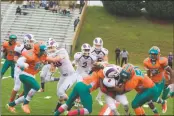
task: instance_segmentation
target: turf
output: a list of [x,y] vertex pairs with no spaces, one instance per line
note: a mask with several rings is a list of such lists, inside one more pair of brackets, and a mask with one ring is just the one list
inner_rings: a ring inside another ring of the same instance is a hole
[[[173,33],[173,25],[165,25],[153,24],[152,22],[148,21],[143,18],[126,18],[113,16],[107,13],[104,8],[100,7],[89,7],[87,11],[86,17],[79,37],[77,43],[76,51],[80,51],[80,46],[86,42],[92,44],[92,40],[97,36],[101,37],[104,41],[104,45],[109,51],[109,60],[111,63],[115,63],[115,58],[114,51],[117,46],[121,48],[126,48],[130,54],[129,62],[130,62],[139,66],[142,68],[142,63],[145,57],[148,57],[148,50],[152,45],[156,45],[160,47],[162,55],[167,56],[170,51],[172,51]],[[56,93],[57,83],[55,82],[51,82],[46,84],[46,89],[44,93],[38,93],[35,95],[30,103],[31,111],[31,115],[52,115],[55,107],[57,103],[57,97]],[[6,115],[13,115],[4,107],[8,102],[13,85],[13,79],[9,78],[2,80],[1,91],[1,96],[2,100],[1,107],[1,114]],[[95,100],[97,94],[97,90],[92,94],[93,98],[93,114],[98,114],[101,108]],[[168,99],[168,110],[164,115],[173,115],[174,113],[173,108],[174,110],[174,103],[173,99]],[[135,91],[127,93],[128,100],[130,104],[136,94]],[[19,104],[16,108],[17,112],[16,116],[17,115],[26,115],[22,111]],[[120,105],[118,111],[122,114],[124,114],[124,109]],[[144,108],[147,114],[153,114],[149,108]],[[161,115],[161,105],[156,105],[159,111]],[[47,96],[53,96],[49,99],[43,99]],[[39,76],[35,76],[39,83],[40,81]],[[9,76],[9,69],[5,76]],[[131,107],[130,107],[132,115],[134,113]],[[68,93],[72,90],[70,89]]]

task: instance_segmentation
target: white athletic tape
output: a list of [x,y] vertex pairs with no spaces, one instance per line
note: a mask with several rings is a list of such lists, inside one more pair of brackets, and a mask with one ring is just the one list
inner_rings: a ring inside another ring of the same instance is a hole
[[53,96],[47,96],[45,97],[43,98],[45,99],[49,99]]
[[148,108],[149,106],[145,104],[144,103],[143,107]]

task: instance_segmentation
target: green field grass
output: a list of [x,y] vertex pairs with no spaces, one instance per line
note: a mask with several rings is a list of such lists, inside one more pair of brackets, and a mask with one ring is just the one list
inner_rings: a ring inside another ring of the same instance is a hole
[[[101,37],[104,41],[104,45],[109,51],[109,58],[110,62],[114,63],[114,50],[117,45],[121,48],[126,48],[130,54],[130,62],[139,66],[142,68],[142,63],[145,57],[148,57],[148,50],[152,45],[156,45],[160,47],[162,55],[166,56],[172,49],[172,45],[173,39],[172,41],[173,32],[172,25],[162,25],[154,24],[142,18],[134,19],[129,19],[116,17],[112,16],[105,11],[102,7],[90,7],[87,11],[86,18],[79,37],[77,43],[76,51],[80,51],[80,46],[85,42],[92,44],[92,40],[97,36]],[[38,93],[35,95],[30,103],[31,111],[31,115],[52,115],[55,107],[57,103],[57,97],[56,93],[57,83],[55,82],[51,82],[46,84],[46,88],[44,93]],[[12,115],[5,107],[9,100],[11,91],[13,87],[13,79],[9,78],[1,80],[1,96],[2,100],[1,105],[1,114],[6,115]],[[93,110],[92,115],[97,114],[102,107],[98,105],[98,104],[95,100],[96,94],[97,96],[98,91],[92,92],[93,100]],[[173,108],[174,110],[174,103],[173,99],[168,99],[168,110],[164,115],[173,115],[174,113]],[[136,94],[135,91],[127,93],[128,100],[130,104]],[[22,110],[20,105],[16,106],[17,114],[15,115],[25,115]],[[148,108],[144,108],[147,114],[152,115],[152,111]],[[121,105],[118,109],[121,114],[124,114],[124,111]],[[157,108],[159,109],[159,113],[162,114],[160,105],[156,104]],[[6,77],[10,75],[9,69],[5,76]],[[44,99],[47,95],[52,97],[49,99]],[[40,82],[39,76],[37,74],[36,79]],[[132,109],[130,106],[131,113],[134,114]],[[72,90],[70,89],[68,93]]]

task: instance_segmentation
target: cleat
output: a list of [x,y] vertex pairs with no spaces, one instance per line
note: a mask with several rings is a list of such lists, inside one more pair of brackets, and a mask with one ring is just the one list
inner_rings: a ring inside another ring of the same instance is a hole
[[21,107],[24,112],[28,114],[30,114],[30,109],[28,104],[24,104],[26,105],[22,105],[22,107]]
[[162,113],[166,113],[167,109],[167,102],[166,100],[164,104],[162,104]]
[[6,107],[10,112],[15,113],[16,113],[16,111],[14,107],[9,106],[9,104],[7,104]]
[[102,99],[96,98],[97,102],[98,100],[99,105],[103,106],[104,105],[102,101],[100,100]]

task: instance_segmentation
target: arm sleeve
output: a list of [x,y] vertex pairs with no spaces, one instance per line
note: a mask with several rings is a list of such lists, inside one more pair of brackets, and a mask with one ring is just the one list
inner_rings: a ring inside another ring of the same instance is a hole
[[131,80],[127,82],[126,81],[125,87],[125,91],[130,91],[136,88],[137,84],[138,84],[138,80],[137,79],[133,79]]

